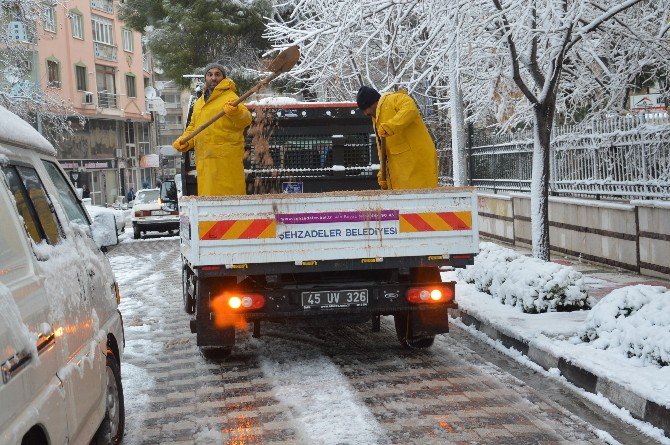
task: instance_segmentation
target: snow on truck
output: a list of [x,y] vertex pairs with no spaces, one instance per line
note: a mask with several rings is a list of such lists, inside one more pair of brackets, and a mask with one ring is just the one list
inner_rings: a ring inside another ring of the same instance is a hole
[[[250,107],[255,120],[248,132],[246,169],[248,189],[247,196],[197,197],[194,158],[187,153],[183,156],[183,195],[179,200],[184,308],[192,315],[191,329],[197,336],[197,345],[230,352],[235,342],[236,329],[244,329],[253,322],[253,335],[259,337],[261,322],[336,324],[371,322],[373,332],[380,330],[380,316],[393,315],[398,341],[410,348],[430,348],[437,334],[448,332],[447,308],[454,306],[455,282],[441,282],[439,266],[463,267],[471,263],[478,249],[477,202],[472,188],[449,188],[385,191],[379,190],[375,180],[379,165],[370,122],[352,103],[292,103]],[[163,196],[164,202],[175,198]]]

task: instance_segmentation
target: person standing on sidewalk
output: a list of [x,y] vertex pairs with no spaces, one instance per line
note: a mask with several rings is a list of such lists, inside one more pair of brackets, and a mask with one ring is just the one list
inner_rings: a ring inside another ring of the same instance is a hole
[[[205,89],[194,105],[191,120],[184,132],[172,145],[179,151],[195,150],[195,156],[199,196],[246,195],[246,184],[243,164],[244,150],[244,130],[252,121],[251,114],[244,105],[231,105],[238,98],[235,82],[225,77],[225,68],[217,63],[211,63],[205,69]],[[183,139],[222,110],[226,110],[224,115],[186,143],[182,143]]]
[[356,98],[357,104],[364,114],[371,117],[377,136],[377,146],[380,160],[382,160],[382,150],[385,149],[386,169],[385,179],[382,178],[382,169],[378,174],[378,182],[381,188],[390,190],[405,189],[436,188],[438,184],[437,152],[431,136],[413,99],[403,90],[381,94],[373,88],[361,85]]

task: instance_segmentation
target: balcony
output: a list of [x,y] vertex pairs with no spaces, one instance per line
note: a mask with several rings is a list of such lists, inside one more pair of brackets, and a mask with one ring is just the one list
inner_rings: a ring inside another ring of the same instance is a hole
[[117,104],[118,100],[116,94],[105,92],[98,92],[98,108],[108,108],[113,109],[117,108]]
[[111,61],[117,61],[117,48],[115,45],[111,45],[99,42],[94,42],[94,47],[95,57],[101,59]]
[[90,4],[91,8],[97,10],[105,12],[109,14],[113,14],[114,10],[113,9],[113,1],[111,0],[90,0]]

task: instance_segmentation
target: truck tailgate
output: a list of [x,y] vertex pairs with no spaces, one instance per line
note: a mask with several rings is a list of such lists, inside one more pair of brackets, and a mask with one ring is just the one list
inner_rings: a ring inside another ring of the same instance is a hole
[[315,261],[360,259],[364,261],[378,262],[393,257],[440,256],[477,253],[478,247],[477,208],[476,196],[472,188],[445,188],[421,190],[336,192],[313,194],[286,194],[216,197],[184,197],[180,199],[181,229],[181,252],[192,266],[223,265],[231,267],[262,263],[291,262],[298,264]]

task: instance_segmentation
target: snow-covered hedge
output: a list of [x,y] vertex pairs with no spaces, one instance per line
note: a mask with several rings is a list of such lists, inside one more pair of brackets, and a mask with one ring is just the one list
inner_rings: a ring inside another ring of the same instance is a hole
[[670,291],[666,287],[643,285],[638,285],[616,289],[599,301],[592,309],[587,317],[585,330],[581,338],[599,348],[617,350],[629,357],[639,357],[644,365],[670,366]]
[[480,253],[476,256],[474,264],[459,272],[460,277],[468,283],[473,283],[479,290],[490,294],[504,304],[521,308],[523,312],[532,313],[567,311],[590,308],[590,301],[582,274],[569,267],[524,256],[514,251],[492,243],[480,243]]

